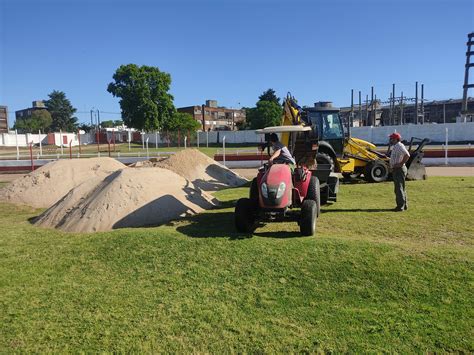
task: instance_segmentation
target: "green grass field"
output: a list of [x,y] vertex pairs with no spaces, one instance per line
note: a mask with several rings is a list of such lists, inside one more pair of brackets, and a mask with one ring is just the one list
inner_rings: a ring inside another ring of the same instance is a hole
[[110,232],[82,235],[35,228],[27,220],[41,211],[4,204],[0,206],[0,352],[92,352],[103,351],[126,352],[343,352],[473,352],[473,270],[474,264],[472,204],[474,200],[474,178],[431,178],[426,181],[408,182],[410,210],[397,214],[386,210],[395,206],[391,183],[342,185],[338,203],[325,207],[318,223],[317,237],[299,237],[297,223],[273,223],[258,229],[252,239],[234,232],[232,207],[236,200],[249,192],[247,188],[222,190],[215,195],[223,202],[222,208],[156,228],[123,229]]

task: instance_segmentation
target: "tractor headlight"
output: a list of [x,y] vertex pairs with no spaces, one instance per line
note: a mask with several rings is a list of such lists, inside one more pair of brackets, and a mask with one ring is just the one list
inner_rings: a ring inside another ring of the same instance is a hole
[[263,197],[268,198],[268,187],[266,183],[264,181],[261,186],[261,190]]
[[277,199],[282,197],[286,189],[286,184],[283,182],[281,182],[278,188],[276,196]]

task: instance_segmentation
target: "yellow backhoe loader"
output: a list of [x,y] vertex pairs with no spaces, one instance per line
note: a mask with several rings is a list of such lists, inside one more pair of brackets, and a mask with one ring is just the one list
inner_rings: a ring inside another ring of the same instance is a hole
[[[318,102],[312,107],[300,108],[292,95],[288,94],[283,104],[284,110],[281,121],[282,125],[295,124],[299,125],[312,126],[313,130],[319,141],[318,153],[316,159],[318,164],[328,164],[334,172],[341,173],[347,179],[356,178],[362,175],[367,182],[381,182],[387,180],[390,174],[389,167],[389,151],[385,154],[378,152],[375,145],[361,139],[350,137],[349,132],[345,127],[339,113],[339,109],[332,106],[331,102]],[[415,180],[426,179],[426,168],[421,162],[423,155],[423,146],[429,142],[428,138],[421,140],[416,149],[412,149],[414,143],[412,138],[409,149],[411,157],[407,163],[408,173],[408,179]],[[281,138],[284,144],[288,144],[289,138],[285,133]]]

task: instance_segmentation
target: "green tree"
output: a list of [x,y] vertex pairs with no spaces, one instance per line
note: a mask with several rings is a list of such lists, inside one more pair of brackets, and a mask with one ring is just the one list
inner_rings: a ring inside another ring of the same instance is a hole
[[263,94],[259,96],[259,100],[254,108],[246,108],[246,127],[249,127],[251,129],[258,129],[271,126],[275,126],[280,125],[283,109],[279,102],[279,98],[277,98],[273,89],[267,89]]
[[49,94],[49,100],[45,100],[44,103],[52,118],[51,131],[58,131],[60,130],[72,132],[76,130],[78,125],[76,116],[74,118],[74,114],[77,110],[72,106],[70,101],[66,97],[65,92],[55,90]]
[[121,120],[115,120],[114,122],[114,126],[117,127],[117,126],[121,126],[125,123]]
[[271,89],[266,90],[263,94],[259,96],[259,101],[266,101],[273,102],[279,105],[280,105],[280,100],[276,95],[275,90]]
[[274,102],[264,101],[258,101],[256,108],[247,109],[246,114],[246,118],[249,125],[251,129],[258,129],[271,126],[276,126],[280,125],[281,118],[282,112],[282,107]]
[[172,116],[168,120],[164,121],[161,129],[171,131],[179,131],[177,130],[186,131],[188,130],[193,132],[201,128],[201,123],[193,118],[189,113],[174,112]]
[[85,131],[87,133],[95,129],[95,126],[92,126],[88,124],[84,123],[80,124],[79,123],[78,129],[81,130]]
[[152,131],[161,128],[164,122],[170,119],[175,111],[173,103],[173,96],[168,93],[171,83],[171,78],[170,74],[160,71],[158,67],[144,66],[138,66],[134,64],[122,65],[118,68],[113,76],[114,81],[109,84],[107,90],[115,97],[119,97],[123,120],[127,126],[142,130]]
[[14,125],[14,129],[16,129],[21,133],[36,133],[40,130],[44,132],[48,131],[52,123],[52,117],[50,113],[46,110],[36,110],[32,112],[31,116],[23,119],[17,119]]
[[114,126],[114,121],[112,120],[106,120],[101,122],[101,127],[104,128],[113,128]]

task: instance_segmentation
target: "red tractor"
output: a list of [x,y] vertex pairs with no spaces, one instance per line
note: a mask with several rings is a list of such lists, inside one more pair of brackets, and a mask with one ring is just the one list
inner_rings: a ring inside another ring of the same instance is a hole
[[249,198],[242,198],[237,201],[235,212],[235,226],[239,232],[250,233],[254,232],[259,222],[289,220],[297,221],[302,235],[307,236],[314,235],[316,228],[316,223],[320,212],[321,198],[321,190],[325,195],[323,199],[323,204],[328,200],[336,201],[338,186],[338,176],[330,176],[331,172],[330,166],[321,165],[315,168],[314,164],[318,146],[317,139],[312,136],[312,128],[308,126],[296,125],[290,126],[267,127],[256,132],[265,135],[267,142],[271,133],[280,133],[289,135],[289,149],[296,161],[296,166],[285,164],[265,164],[259,170],[257,176],[251,183]]

